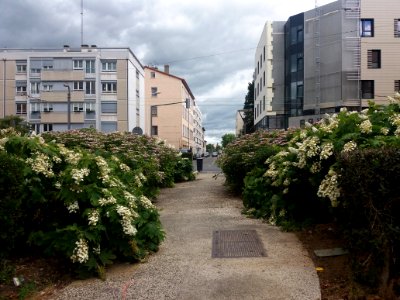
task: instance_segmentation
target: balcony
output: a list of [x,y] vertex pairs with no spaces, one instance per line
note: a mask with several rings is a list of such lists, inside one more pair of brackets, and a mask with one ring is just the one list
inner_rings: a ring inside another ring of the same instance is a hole
[[41,80],[44,81],[83,81],[85,77],[83,70],[42,70],[41,76]]
[[[67,95],[68,95],[67,91],[49,91],[47,92],[42,92],[41,95],[41,99],[42,101],[59,102],[66,102],[67,100]],[[72,91],[71,94],[71,101],[83,101],[85,96],[84,95],[84,91]]]

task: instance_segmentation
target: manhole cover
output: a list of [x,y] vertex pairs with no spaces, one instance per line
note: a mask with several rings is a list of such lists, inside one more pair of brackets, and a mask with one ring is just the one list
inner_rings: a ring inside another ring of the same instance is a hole
[[259,257],[266,256],[266,254],[262,244],[255,230],[219,230],[213,232],[212,251],[212,258],[248,257]]

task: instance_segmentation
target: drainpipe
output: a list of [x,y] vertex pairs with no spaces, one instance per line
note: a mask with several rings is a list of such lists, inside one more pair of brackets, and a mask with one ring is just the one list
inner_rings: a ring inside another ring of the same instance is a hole
[[3,58],[3,118],[5,118],[6,101],[6,58]]

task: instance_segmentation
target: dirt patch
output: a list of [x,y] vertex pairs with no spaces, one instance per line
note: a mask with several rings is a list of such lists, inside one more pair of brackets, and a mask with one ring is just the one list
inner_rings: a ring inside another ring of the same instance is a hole
[[[8,271],[5,270],[3,265],[2,275],[4,275],[3,281],[0,285],[0,299],[47,299],[55,294],[60,289],[68,284],[72,281],[72,277],[69,275],[69,271],[64,268],[62,263],[53,259],[47,259],[30,257],[28,258],[20,258],[7,261],[6,267]],[[18,285],[17,287],[12,278],[16,278],[15,280]]]

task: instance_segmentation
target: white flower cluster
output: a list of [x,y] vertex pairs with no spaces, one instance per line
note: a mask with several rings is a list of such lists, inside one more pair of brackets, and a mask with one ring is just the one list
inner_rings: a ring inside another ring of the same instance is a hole
[[324,120],[325,121],[321,123],[320,129],[325,132],[329,133],[333,133],[331,132],[338,127],[339,123],[336,114],[332,115],[326,114]]
[[91,210],[93,211],[89,212],[88,217],[88,223],[89,225],[96,226],[99,220],[99,217],[100,215],[98,210]]
[[389,131],[389,128],[385,127],[382,127],[380,130],[380,132],[384,135],[388,135]]
[[79,205],[77,201],[76,201],[72,203],[67,206],[67,208],[69,212],[70,213],[74,213],[78,211],[79,209]]
[[310,170],[310,172],[314,174],[318,173],[321,169],[321,162],[315,162],[311,165]]
[[140,200],[141,205],[147,209],[154,209],[155,207],[153,203],[146,197],[142,195],[142,196],[139,197],[139,202]]
[[30,164],[33,171],[39,174],[42,174],[47,177],[53,177],[54,175],[53,171],[52,170],[52,165],[51,161],[49,157],[42,153],[36,153],[36,157],[34,159],[30,158],[26,159],[26,163]]
[[123,163],[122,162],[119,166],[121,170],[126,172],[130,171],[130,167]]
[[399,135],[398,132],[398,131],[400,127],[400,114],[395,114],[388,119],[391,121],[392,126],[397,126],[397,128],[395,132],[395,135]]
[[371,133],[372,131],[372,122],[371,124],[370,120],[366,120],[362,122],[359,126],[361,132],[364,133]]
[[4,146],[8,140],[8,139],[9,138],[5,137],[1,139],[0,140],[0,150],[4,150],[5,149]]
[[87,243],[86,240],[82,239],[79,239],[76,243],[75,242],[76,246],[71,257],[70,257],[73,263],[74,262],[85,263],[89,258],[89,251],[88,253],[89,248]]
[[89,175],[90,171],[88,168],[84,168],[80,169],[72,169],[71,171],[71,175],[74,180],[75,180],[76,184],[79,184],[82,180],[83,182],[84,177]]
[[99,255],[101,251],[100,244],[98,246],[93,248],[93,252],[98,255]]
[[274,162],[273,162],[269,165],[269,169],[265,172],[264,176],[270,177],[270,178],[274,180],[279,175],[279,171],[278,171]]
[[117,202],[117,200],[111,195],[110,195],[106,198],[100,198],[99,201],[99,205],[102,206],[116,204]]
[[322,149],[320,155],[320,159],[323,160],[329,158],[333,153],[333,148],[334,148],[332,143],[330,142],[329,142],[322,145]]
[[338,202],[336,198],[340,197],[340,191],[338,185],[338,177],[337,173],[332,170],[329,171],[329,172],[321,182],[317,194],[320,197],[328,197],[331,201],[332,208],[333,207],[337,207]]
[[399,92],[395,92],[397,93],[394,96],[394,97],[389,96],[387,97],[390,103],[400,103],[400,94]]
[[124,196],[127,201],[129,206],[131,209],[135,209],[137,208],[136,203],[136,197],[130,193],[126,191],[124,191]]
[[137,213],[126,207],[121,205],[117,205],[117,209],[116,207],[117,212],[121,217],[121,223],[123,230],[126,235],[133,236],[137,233],[137,230],[132,224],[133,219],[137,217],[138,215]]
[[58,181],[56,181],[55,186],[57,189],[61,189],[61,183]]
[[137,175],[135,175],[135,182],[136,186],[140,188],[141,187],[143,186],[142,181],[141,181],[139,176]]
[[302,143],[297,143],[298,147],[299,147],[299,151],[305,153],[307,157],[313,157],[317,155],[318,155],[320,149],[319,142],[319,138],[314,136],[313,137],[309,137],[305,139]]
[[349,141],[351,142],[348,142],[343,146],[342,153],[350,152],[356,149],[357,147],[357,143],[353,141]]
[[104,183],[108,182],[109,178],[110,169],[107,162],[103,157],[99,156],[95,157],[96,163],[99,168],[101,174],[101,178],[103,182]]
[[60,154],[62,154],[67,162],[73,165],[77,165],[79,162],[82,156],[81,153],[77,152],[67,149],[64,145],[60,144],[58,144],[60,150]]

